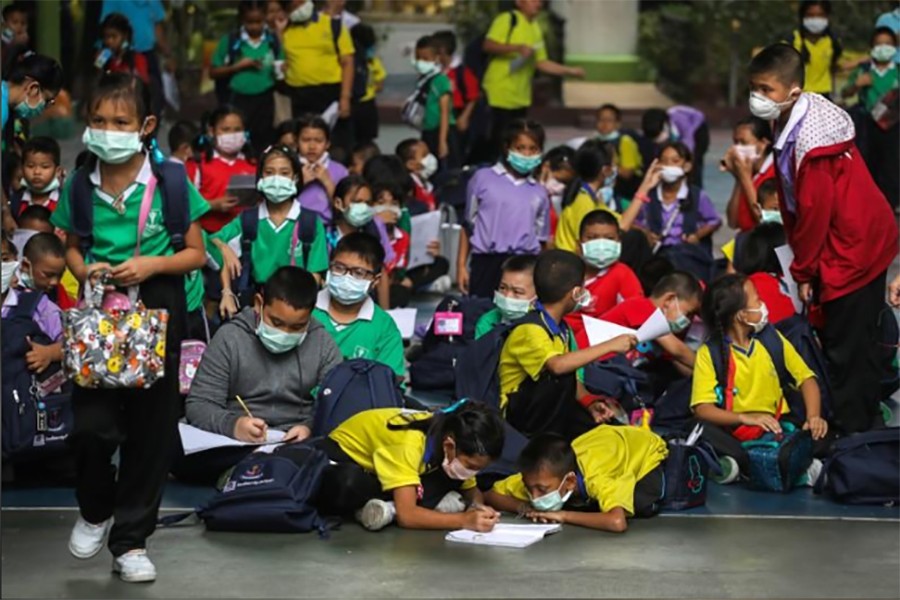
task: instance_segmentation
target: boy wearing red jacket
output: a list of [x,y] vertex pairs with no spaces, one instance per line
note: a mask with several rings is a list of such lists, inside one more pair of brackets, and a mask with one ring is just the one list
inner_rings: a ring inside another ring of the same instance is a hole
[[888,202],[874,182],[854,143],[855,129],[849,114],[819,95],[803,93],[804,69],[802,56],[790,46],[777,44],[765,48],[750,62],[750,110],[755,116],[774,122],[775,158],[784,226],[795,257],[790,269],[805,303],[821,302],[824,313],[823,347],[830,366],[837,426],[848,433],[870,429],[879,413],[880,372],[877,319],[884,302],[887,268],[897,255],[898,227]]

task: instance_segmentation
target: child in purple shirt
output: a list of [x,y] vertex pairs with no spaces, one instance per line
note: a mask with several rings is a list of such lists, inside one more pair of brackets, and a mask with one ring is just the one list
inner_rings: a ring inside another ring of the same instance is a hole
[[504,134],[502,158],[496,165],[479,169],[468,182],[465,221],[460,240],[457,281],[461,292],[490,299],[499,285],[502,274],[502,266],[509,257],[517,255],[537,255],[546,243],[550,234],[549,198],[545,189],[531,174],[540,166],[545,137],[544,129],[534,121],[520,119],[512,122]]
[[302,165],[302,189],[298,198],[302,208],[316,212],[322,219],[324,225],[329,226],[332,221],[331,203],[336,185],[349,173],[342,164],[330,159],[328,152],[330,145],[330,131],[328,125],[321,117],[314,115],[305,115],[296,121],[296,133],[300,158]]

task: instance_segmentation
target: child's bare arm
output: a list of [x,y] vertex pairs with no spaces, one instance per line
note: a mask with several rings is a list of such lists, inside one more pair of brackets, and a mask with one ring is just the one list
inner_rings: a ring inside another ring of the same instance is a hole
[[449,122],[451,106],[451,98],[450,94],[445,94],[441,96],[439,103],[440,107],[439,141],[438,150],[438,158],[442,159],[447,157],[449,153],[449,143],[448,139],[450,126]]
[[742,424],[739,414],[730,411],[724,410],[710,403],[704,403],[694,407],[694,412],[698,419],[716,425],[726,427],[735,427]]
[[672,334],[668,334],[655,341],[678,363],[692,369],[694,365],[696,357],[696,353],[681,340],[676,336]]
[[427,529],[450,530],[462,528],[482,532],[488,532],[492,530],[498,519],[497,514],[481,510],[471,510],[461,513],[441,513],[417,505],[417,491],[416,486],[405,486],[393,490],[393,498],[396,509],[396,517],[397,523],[400,527],[412,529]]
[[520,512],[529,507],[526,503],[513,497],[498,493],[492,490],[490,490],[484,493],[484,497],[486,504],[500,511],[518,514]]
[[636,336],[628,334],[623,334],[603,343],[580,350],[554,356],[546,361],[544,368],[553,375],[561,375],[571,373],[609,354],[616,353],[625,353],[633,349],[637,343]]
[[571,524],[614,533],[624,533],[627,529],[627,516],[624,509],[616,507],[608,511],[601,512],[560,511],[556,512],[530,512],[526,516],[539,522]]

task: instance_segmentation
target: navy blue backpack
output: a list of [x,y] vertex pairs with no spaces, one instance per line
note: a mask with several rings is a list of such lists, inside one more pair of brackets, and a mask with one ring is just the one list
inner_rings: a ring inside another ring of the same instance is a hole
[[816,494],[825,493],[838,502],[848,504],[897,505],[900,501],[900,428],[893,427],[854,434],[837,441],[832,447],[830,456],[825,462],[820,476],[814,487]]
[[272,454],[257,452],[250,453],[234,467],[221,491],[195,511],[167,516],[160,519],[158,524],[165,526],[177,523],[196,513],[210,531],[269,533],[302,533],[316,530],[324,538],[332,524],[319,514],[316,508],[316,501],[325,470],[329,464],[327,454],[316,448],[302,443],[283,446]]
[[46,345],[53,343],[43,332],[33,318],[38,305],[44,293],[36,291],[18,291],[18,303],[2,321],[2,412],[2,458],[13,460],[65,452],[68,448],[65,441],[74,426],[71,405],[71,387],[60,364],[54,362],[45,373],[37,375],[28,370],[25,358],[30,349],[26,337],[39,344]]
[[317,399],[312,428],[313,437],[326,436],[346,420],[362,411],[377,408],[406,408],[406,400],[393,370],[382,363],[365,359],[351,359],[336,365],[326,376],[320,387]]

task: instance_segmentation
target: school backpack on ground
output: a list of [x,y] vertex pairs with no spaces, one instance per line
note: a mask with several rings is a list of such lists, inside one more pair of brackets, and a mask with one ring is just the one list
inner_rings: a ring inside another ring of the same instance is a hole
[[854,434],[834,442],[829,458],[824,462],[822,471],[814,489],[817,494],[826,494],[836,501],[845,504],[895,505],[900,503],[900,428],[892,427]]
[[36,291],[18,291],[18,303],[2,321],[2,397],[2,455],[5,460],[25,459],[64,453],[68,450],[65,441],[74,426],[71,404],[71,385],[60,363],[52,363],[49,369],[38,376],[27,368],[25,356],[31,349],[26,337],[38,344],[48,345],[53,343],[34,320],[34,314],[44,293]]
[[422,342],[422,355],[410,365],[411,388],[419,390],[456,390],[456,364],[459,357],[474,341],[476,324],[479,318],[493,307],[492,300],[474,297],[462,297],[450,295],[443,298],[436,308],[436,313],[449,312],[461,313],[463,317],[463,334],[454,336],[441,336],[436,334],[433,325],[429,328]]
[[[185,249],[185,236],[191,223],[188,196],[188,181],[184,165],[169,161],[157,162],[151,158],[150,162],[152,171],[157,180],[157,189],[161,196],[163,222],[169,234],[175,253]],[[78,236],[80,241],[79,248],[83,256],[87,257],[93,244],[93,185],[90,181],[88,167],[83,167],[74,172],[70,193],[70,203],[72,219],[72,232]]]
[[[228,36],[228,50],[224,66],[229,66],[234,64],[239,60],[242,41],[241,34],[241,30],[231,32]],[[222,77],[215,80],[215,94],[219,105],[229,104],[231,100],[231,95],[230,82],[233,76]],[[281,50],[281,45],[277,37],[267,30],[263,34],[264,42],[268,43],[274,59],[276,60]]]
[[338,364],[326,375],[320,387],[316,402],[316,407],[311,430],[314,437],[325,436],[351,417],[365,410],[377,408],[406,408],[406,400],[393,370],[382,363],[366,359],[351,359]]
[[720,475],[721,469],[715,451],[711,445],[701,439],[691,445],[686,444],[686,440],[681,434],[666,437],[668,455],[664,467],[665,493],[661,507],[673,510],[684,510],[705,505],[709,483],[710,471]]
[[220,492],[195,511],[167,516],[158,521],[163,526],[175,524],[196,513],[210,531],[266,533],[302,533],[315,530],[324,538],[331,524],[316,511],[315,504],[325,470],[330,462],[323,451],[305,444],[288,444],[271,453],[252,452],[235,466]]
[[813,459],[812,448],[812,438],[809,431],[797,430],[790,422],[781,422],[782,432],[780,436],[767,432],[759,438],[741,443],[747,452],[750,465],[749,480],[752,487],[766,491],[789,492],[809,467]]
[[441,73],[433,73],[433,74],[423,77],[418,81],[415,90],[407,98],[402,106],[401,113],[402,120],[409,125],[421,131],[425,114],[427,96],[430,90],[433,80]]
[[619,355],[603,361],[596,361],[583,368],[583,384],[589,392],[613,398],[618,401],[624,410],[628,413],[645,407],[645,399],[652,404],[652,397],[647,388],[648,382],[648,377],[646,373],[632,366],[624,356]]

